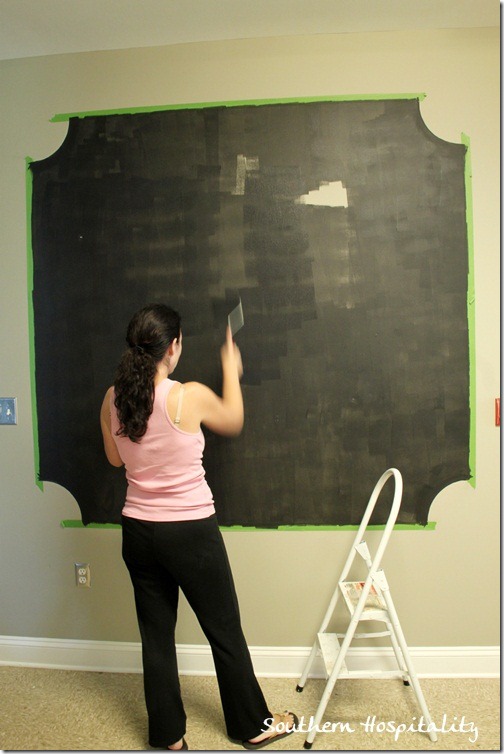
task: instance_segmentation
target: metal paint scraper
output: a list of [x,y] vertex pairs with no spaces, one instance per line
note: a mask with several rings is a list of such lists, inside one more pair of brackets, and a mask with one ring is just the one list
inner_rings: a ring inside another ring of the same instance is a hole
[[239,304],[232,310],[228,316],[228,324],[231,330],[233,338],[237,332],[243,327],[244,323],[244,319],[241,298],[239,300]]

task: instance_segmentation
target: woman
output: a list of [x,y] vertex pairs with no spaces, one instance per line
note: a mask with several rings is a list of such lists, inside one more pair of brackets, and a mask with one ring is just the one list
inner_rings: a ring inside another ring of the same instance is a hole
[[228,735],[247,748],[261,748],[292,732],[298,721],[293,713],[271,716],[254,673],[249,653],[241,628],[238,604],[224,544],[215,515],[213,499],[202,465],[204,442],[201,423],[217,434],[232,436],[240,433],[244,419],[240,380],[242,373],[241,356],[228,328],[221,354],[223,377],[222,398],[200,383],[190,382],[183,385],[170,379],[183,350],[179,315],[168,306],[152,304],[137,312],[127,326],[127,347],[118,367],[114,384],[106,393],[101,410],[101,422],[106,456],[113,466],[125,465],[128,488],[122,519],[124,559],[132,580],[142,645],[145,696],[149,720],[149,745],[174,750],[188,749],[184,738],[186,718],[180,692],[175,645],[175,631],[179,586],[183,591],[211,645]]

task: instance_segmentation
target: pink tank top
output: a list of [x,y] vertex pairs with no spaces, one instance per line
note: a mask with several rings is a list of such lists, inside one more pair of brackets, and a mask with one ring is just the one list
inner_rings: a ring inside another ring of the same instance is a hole
[[206,481],[202,460],[205,442],[203,432],[189,433],[179,429],[170,419],[166,406],[168,393],[176,383],[169,378],[156,385],[153,410],[148,422],[147,431],[138,443],[116,434],[119,427],[119,421],[112,397],[111,412],[111,429],[121,458],[125,465],[128,485],[125,505],[122,512],[125,516],[148,521],[179,521],[206,518],[215,512],[212,493]]

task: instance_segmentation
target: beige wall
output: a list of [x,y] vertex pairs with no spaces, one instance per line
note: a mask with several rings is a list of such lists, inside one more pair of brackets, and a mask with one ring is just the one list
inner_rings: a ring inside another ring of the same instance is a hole
[[[432,506],[430,518],[438,523],[435,531],[394,532],[385,562],[408,642],[411,646],[492,645],[499,644],[499,432],[493,425],[493,402],[499,391],[499,29],[360,34],[236,41],[4,61],[0,66],[2,106],[1,180],[0,396],[18,396],[19,425],[0,428],[0,635],[127,641],[138,641],[131,590],[120,556],[120,532],[61,529],[58,523],[65,518],[78,518],[78,506],[66,490],[46,482],[43,493],[35,486],[31,411],[27,292],[25,157],[40,159],[55,151],[65,136],[67,124],[48,122],[56,113],[182,103],[353,94],[426,93],[421,109],[427,126],[439,137],[459,143],[461,132],[470,136],[472,148],[476,298],[477,488],[459,481],[441,493]],[[246,635],[251,645],[304,646],[310,645],[352,537],[348,532],[232,532],[225,535],[239,593]],[[203,637],[185,603],[181,607],[178,642],[199,644]],[[92,564],[93,589],[75,588],[72,563],[85,560]]]

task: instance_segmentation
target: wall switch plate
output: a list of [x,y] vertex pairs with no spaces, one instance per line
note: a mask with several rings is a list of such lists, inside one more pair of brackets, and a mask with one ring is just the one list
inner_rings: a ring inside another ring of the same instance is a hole
[[91,587],[91,580],[90,565],[86,563],[75,563],[74,566],[75,570],[76,584],[79,587]]
[[0,424],[7,425],[17,425],[17,398],[0,398]]

